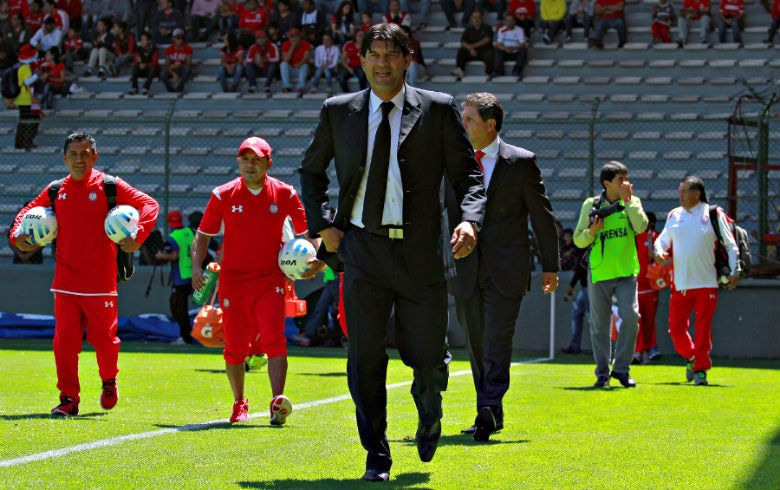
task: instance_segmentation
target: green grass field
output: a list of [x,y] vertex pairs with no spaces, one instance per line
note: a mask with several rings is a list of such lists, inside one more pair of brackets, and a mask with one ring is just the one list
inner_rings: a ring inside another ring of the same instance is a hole
[[[364,469],[364,450],[360,447],[344,373],[346,363],[344,350],[291,348],[287,393],[297,408],[283,428],[268,426],[269,385],[265,371],[248,373],[246,394],[250,399],[250,422],[232,427],[228,423],[232,401],[221,356],[217,350],[125,343],[120,357],[120,402],[110,413],[98,407],[100,385],[93,351],[87,349],[81,356],[82,401],[78,418],[51,419],[48,411],[58,403],[50,341],[0,341],[0,347],[0,488],[205,488],[351,489],[377,485],[358,481]],[[408,389],[412,372],[393,357],[388,376],[388,432],[394,459],[389,488],[446,489],[732,489],[780,489],[780,361],[716,359],[708,387],[695,387],[684,382],[684,368],[674,355],[668,355],[658,364],[631,369],[639,388],[595,390],[592,359],[589,355],[570,356],[552,361],[524,363],[543,354],[518,352],[512,372],[512,386],[505,400],[506,428],[487,443],[477,443],[458,431],[474,422],[474,391],[465,350],[455,350],[449,388],[444,397],[444,432],[433,463],[420,462],[413,442],[417,415]]]

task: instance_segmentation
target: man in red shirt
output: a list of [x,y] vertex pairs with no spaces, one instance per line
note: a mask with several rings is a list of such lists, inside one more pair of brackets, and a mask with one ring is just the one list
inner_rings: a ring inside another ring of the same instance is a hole
[[744,0],[721,0],[719,8],[719,20],[718,31],[720,43],[726,43],[726,33],[727,29],[731,28],[733,37],[733,42],[742,45],[741,36],[741,32],[744,27],[744,15],[745,9]]
[[534,28],[536,13],[536,6],[533,0],[512,0],[509,5],[506,13],[511,13],[515,16],[516,24],[523,29],[526,39],[530,39],[531,32]]
[[193,54],[193,49],[184,41],[184,30],[176,28],[173,33],[173,43],[166,48],[165,53],[165,57],[166,61],[165,66],[161,73],[161,79],[165,86],[168,92],[183,92],[184,85],[189,80],[191,73],[191,62]]
[[300,97],[303,95],[306,82],[308,76],[311,48],[311,44],[307,41],[301,39],[300,32],[297,28],[289,29],[287,34],[288,40],[283,43],[281,49],[281,59],[280,70],[282,81],[282,92],[287,93],[292,92],[292,84],[291,79],[294,74],[298,76],[296,88]]
[[589,39],[589,43],[599,49],[603,49],[603,38],[606,32],[610,29],[616,29],[618,36],[618,47],[622,48],[626,42],[627,32],[624,9],[625,4],[624,0],[596,0],[595,7],[595,13],[598,19],[593,37]]
[[265,9],[259,5],[258,0],[247,0],[246,7],[241,13],[239,21],[239,42],[245,50],[255,43],[255,33],[260,30],[265,30],[269,22],[269,16]]
[[707,43],[707,38],[710,30],[711,20],[711,5],[710,0],[684,0],[682,7],[679,12],[678,21],[678,38],[677,42],[678,46],[683,47],[687,42],[688,35],[691,24],[695,21],[699,21],[700,27],[700,43]]
[[343,45],[341,60],[341,71],[338,78],[341,90],[346,93],[350,91],[347,81],[354,76],[357,78],[360,90],[365,90],[368,86],[368,82],[360,60],[360,51],[363,40],[365,37],[365,31],[359,29],[355,33],[355,37],[354,41],[348,41]]
[[265,76],[266,80],[264,87],[264,92],[270,95],[271,91],[270,87],[274,80],[278,71],[280,57],[278,49],[275,44],[269,41],[264,30],[259,30],[256,34],[256,41],[250,48],[244,62],[245,66],[245,70],[249,84],[248,92],[252,93],[256,92],[257,88],[256,78],[259,76]]
[[[291,218],[295,234],[307,233],[307,224],[304,208],[293,187],[267,175],[267,170],[272,164],[270,145],[260,137],[250,137],[240,145],[238,152],[239,177],[214,189],[207,205],[192,247],[193,289],[203,289],[204,280],[201,266],[210,237],[223,233],[221,269],[218,286],[218,295],[222,310],[225,346],[223,352],[227,374],[235,398],[230,423],[247,421],[248,401],[244,396],[245,360],[250,353],[257,337],[257,350],[268,355],[268,372],[273,396],[272,407],[280,400],[286,401],[286,413],[272,411],[270,425],[283,425],[292,407],[284,394],[288,361],[284,331],[286,278],[279,268],[277,261],[282,244],[283,227],[287,217]],[[325,264],[319,263],[312,271],[319,271]]]
[[[87,340],[95,349],[99,372],[103,385],[100,401],[102,408],[108,410],[114,407],[119,399],[116,381],[120,340],[117,336],[117,279],[116,246],[107,236],[104,230],[104,221],[108,211],[108,201],[104,187],[105,174],[93,168],[98,157],[94,138],[86,133],[76,133],[66,137],[63,160],[69,172],[58,190],[55,210],[58,225],[55,270],[51,290],[54,294],[55,333],[53,345],[61,403],[50,412],[55,416],[77,415],[79,411],[80,389],[78,370],[78,357],[82,349],[82,341],[85,331]],[[117,177],[116,182],[116,204],[132,206],[138,210],[140,217],[136,233],[120,241],[119,246],[125,252],[136,252],[154,228],[160,206],[154,199]],[[34,206],[51,207],[48,186],[18,213],[11,231],[11,244],[23,251],[35,250],[41,245],[31,245],[20,226],[24,214]]]

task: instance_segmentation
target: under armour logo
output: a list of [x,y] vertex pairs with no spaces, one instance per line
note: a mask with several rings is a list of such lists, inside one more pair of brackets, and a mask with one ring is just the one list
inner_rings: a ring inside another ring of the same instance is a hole
[[232,207],[232,211],[233,213],[237,212],[242,213],[243,211],[243,207],[242,205],[238,205],[238,206],[233,205]]
[[710,294],[709,297],[709,299],[713,299],[712,300],[716,299],[716,295],[712,294]]
[[65,200],[66,198],[66,193],[61,193],[63,194],[59,194],[57,198],[59,200]]
[[104,307],[109,308],[109,307],[113,307],[114,305],[113,301],[105,301],[104,303]]
[[277,287],[275,288],[276,292],[281,294],[284,293],[284,288],[280,287]]

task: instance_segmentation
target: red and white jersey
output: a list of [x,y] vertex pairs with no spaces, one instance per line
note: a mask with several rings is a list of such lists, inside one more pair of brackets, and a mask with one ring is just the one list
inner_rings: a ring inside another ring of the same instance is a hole
[[241,176],[214,189],[205,210],[198,232],[210,236],[223,234],[220,281],[228,281],[232,284],[259,279],[269,275],[276,276],[283,275],[278,266],[278,256],[282,246],[282,237],[284,222],[289,215],[296,235],[308,231],[304,208],[294,188],[283,182],[267,175],[265,183],[259,194],[255,194],[247,188]]
[[507,11],[513,13],[516,18],[529,18],[533,19],[536,13],[536,6],[533,0],[512,0],[509,5]]
[[502,27],[499,29],[497,34],[496,43],[501,44],[508,48],[515,48],[523,45],[526,41],[525,35],[523,29],[515,25],[511,30],[507,27]]
[[245,10],[241,12],[239,23],[239,28],[248,30],[253,33],[260,30],[265,30],[269,22],[269,17],[266,11],[262,8],[253,11]]
[[69,51],[79,50],[83,48],[83,41],[80,37],[76,36],[72,38],[65,38],[63,43],[65,52],[71,52]]
[[314,55],[316,67],[334,68],[337,66],[340,56],[339,46],[334,44],[327,48],[324,44],[316,47]]
[[[654,243],[654,250],[657,255],[664,251],[672,250],[675,288],[679,291],[702,288],[717,288],[718,284],[714,261],[714,251],[717,238],[710,220],[708,203],[699,203],[690,210],[680,207],[673,209],[668,215],[664,228]],[[725,215],[719,212],[717,216],[725,248],[728,254],[731,271],[736,270],[738,249],[734,238],[729,231],[729,224]]]
[[187,65],[193,54],[193,48],[187,44],[183,44],[179,48],[175,44],[171,44],[166,48],[165,52],[167,63],[170,68],[178,68]]
[[687,9],[693,11],[694,13],[691,17],[692,20],[697,20],[701,18],[703,14],[709,14],[711,9],[711,4],[710,0],[684,0],[682,7],[682,9]]
[[344,44],[343,49],[344,53],[346,57],[347,65],[351,68],[357,68],[361,67],[360,56],[360,46],[354,41],[349,41]]
[[397,15],[390,12],[385,13],[383,17],[384,23],[395,23],[399,25],[405,25],[411,28],[412,24],[412,20],[410,15],[405,11],[400,11]]
[[724,16],[731,17],[737,17],[742,14],[743,14],[745,9],[744,0],[721,0],[719,10]]
[[24,14],[24,18],[25,24],[30,32],[35,32],[39,29],[42,28],[44,19],[46,17],[45,13],[41,11],[34,13],[30,11]]
[[246,57],[245,64],[253,63],[256,57],[265,58],[266,62],[261,65],[264,69],[269,62],[272,63],[278,63],[280,59],[279,51],[276,45],[271,42],[267,42],[263,47],[255,43],[250,47]]
[[780,16],[780,0],[774,0],[774,1],[771,8],[771,17],[773,20],[777,20]]
[[[108,211],[108,203],[104,188],[104,172],[93,169],[90,175],[81,181],[66,177],[59,189],[55,210],[58,226],[56,245],[55,275],[51,288],[53,292],[87,296],[116,295],[116,252],[116,245],[107,236],[104,229],[104,221]],[[159,205],[153,198],[131,186],[122,179],[116,178],[116,201],[118,205],[130,205],[139,211],[139,228],[136,240],[141,244],[153,230],[158,215]],[[15,219],[11,234],[13,243],[21,231],[19,227],[25,212],[35,206],[51,207],[47,186],[41,193],[19,212]]]

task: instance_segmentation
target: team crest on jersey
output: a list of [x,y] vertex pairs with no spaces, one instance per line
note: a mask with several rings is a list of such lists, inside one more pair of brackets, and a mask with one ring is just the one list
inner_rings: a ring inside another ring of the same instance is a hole
[[276,203],[272,203],[269,207],[269,210],[272,214],[276,214],[278,211],[279,210],[277,205]]
[[220,306],[224,308],[228,308],[230,305],[230,300],[227,298],[222,298],[220,304],[221,302]]
[[91,201],[96,201],[97,197],[97,193],[93,191],[89,193],[88,198]]

